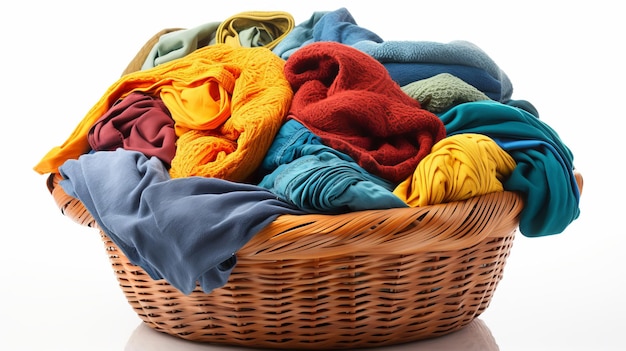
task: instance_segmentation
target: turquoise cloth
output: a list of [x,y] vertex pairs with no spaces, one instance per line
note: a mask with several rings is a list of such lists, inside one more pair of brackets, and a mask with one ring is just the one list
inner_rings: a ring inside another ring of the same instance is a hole
[[573,156],[571,151],[563,142],[558,134],[547,124],[526,110],[494,101],[478,101],[460,104],[439,115],[445,126],[448,135],[464,133],[477,133],[489,136],[514,158],[517,165],[510,177],[502,183],[505,190],[521,192],[525,199],[525,204],[520,217],[520,232],[527,237],[537,237],[561,233],[573,221],[579,217],[579,192],[574,175]]
[[296,120],[290,119],[282,126],[264,159],[259,171],[263,178],[259,184],[260,187],[266,188],[297,207],[311,213],[338,213],[362,210],[408,207],[406,203],[393,193],[394,184],[369,173],[360,166],[349,156],[322,144],[321,139]]

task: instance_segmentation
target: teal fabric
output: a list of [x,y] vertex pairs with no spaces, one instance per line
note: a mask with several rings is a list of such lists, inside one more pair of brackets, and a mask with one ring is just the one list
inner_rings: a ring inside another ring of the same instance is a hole
[[526,100],[514,99],[512,99],[505,102],[508,105],[515,107],[520,108],[527,111],[532,114],[536,117],[540,117],[538,111],[534,105],[530,102]]
[[574,175],[573,154],[560,137],[550,126],[526,110],[494,101],[479,101],[460,104],[439,115],[445,126],[448,135],[463,133],[477,133],[489,136],[514,158],[517,164],[512,174],[503,184],[505,190],[520,192],[526,201],[520,217],[520,232],[527,237],[535,237],[558,234],[564,231],[567,226],[579,216],[579,194]]
[[258,185],[276,194],[281,198],[301,209],[311,213],[338,213],[363,210],[408,207],[406,203],[392,192],[394,184],[366,171],[347,155],[322,144],[321,139],[296,120],[288,120],[280,129],[259,170],[259,174],[264,177]]

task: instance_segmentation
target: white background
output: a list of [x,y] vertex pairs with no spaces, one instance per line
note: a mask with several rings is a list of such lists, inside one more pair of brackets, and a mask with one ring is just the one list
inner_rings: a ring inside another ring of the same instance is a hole
[[51,147],[61,144],[95,102],[118,77],[140,47],[158,30],[169,27],[193,27],[249,10],[279,10],[291,13],[298,24],[309,19],[314,11],[333,11],[345,5],[360,25],[380,35],[385,40],[425,40],[445,42],[458,39],[471,41],[486,51],[509,76],[514,86],[513,98],[529,100],[538,108],[542,119],[554,128],[574,153],[576,166],[586,178],[581,203],[581,216],[559,235],[530,239],[518,234],[502,279],[490,306],[471,329],[440,341],[411,345],[423,349],[462,349],[482,338],[493,338],[491,349],[507,351],[528,350],[625,350],[626,307],[624,301],[624,180],[623,139],[625,71],[623,13],[614,1],[599,0],[591,2],[508,1],[312,1],[220,2],[198,1],[111,1],[102,2],[38,1],[4,2],[0,11],[2,107],[2,195],[0,253],[0,350],[216,350],[208,346],[182,343],[144,329],[118,287],[97,232],[75,224],[59,212],[45,186],[45,178],[31,169]]

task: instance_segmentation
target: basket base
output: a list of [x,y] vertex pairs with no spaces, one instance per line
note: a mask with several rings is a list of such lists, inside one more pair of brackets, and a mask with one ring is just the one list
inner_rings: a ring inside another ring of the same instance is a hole
[[[331,350],[382,347],[443,336],[461,329],[469,324],[487,308],[500,279],[515,235],[514,231],[504,237],[490,238],[452,257],[440,252],[412,255],[380,256],[377,267],[372,267],[370,256],[342,258],[312,264],[311,260],[272,262],[276,270],[259,271],[251,277],[249,270],[259,266],[259,262],[242,260],[226,285],[207,294],[198,289],[189,295],[183,295],[164,281],[155,282],[140,268],[128,262],[116,246],[103,235],[106,248],[121,287],[131,305],[141,319],[152,329],[190,341],[251,348]],[[304,287],[290,287],[284,283],[295,265],[300,272],[310,272],[301,278],[312,282]],[[338,287],[328,283],[334,280],[342,280]],[[347,275],[353,278],[351,283],[344,282]]]

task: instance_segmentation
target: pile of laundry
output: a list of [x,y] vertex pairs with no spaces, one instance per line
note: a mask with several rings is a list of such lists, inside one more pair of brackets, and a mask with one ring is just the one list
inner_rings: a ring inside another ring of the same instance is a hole
[[236,251],[279,215],[317,213],[333,214],[365,210],[423,206],[462,200],[495,191],[516,191],[525,198],[519,229],[528,238],[561,233],[579,214],[579,190],[575,179],[572,153],[529,101],[512,99],[512,85],[508,77],[486,53],[471,42],[385,41],[373,32],[358,25],[347,8],[314,13],[309,20],[297,25],[290,13],[250,11],[193,28],[164,30],[149,40],[125,70],[88,112],[63,144],[51,149],[33,169],[41,174],[59,173],[64,191],[82,202],[101,228],[135,264],[141,266],[153,279],[164,279],[187,295],[199,285],[206,293],[225,284],[236,263]]

